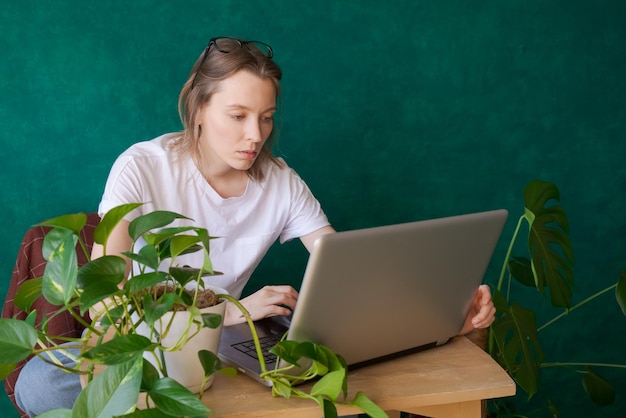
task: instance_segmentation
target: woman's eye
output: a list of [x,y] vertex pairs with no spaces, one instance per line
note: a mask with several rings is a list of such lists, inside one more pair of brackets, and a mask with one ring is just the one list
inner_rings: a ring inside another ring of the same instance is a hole
[[231,117],[231,118],[235,120],[240,120],[244,119],[244,116],[240,114],[234,114],[229,116]]
[[272,116],[264,116],[266,117],[262,117],[262,121],[269,123],[270,123],[274,121],[274,117]]

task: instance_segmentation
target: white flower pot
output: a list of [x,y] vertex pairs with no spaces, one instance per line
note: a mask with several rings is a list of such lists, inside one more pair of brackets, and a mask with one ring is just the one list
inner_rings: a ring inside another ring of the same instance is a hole
[[[207,350],[217,354],[223,325],[223,320],[227,301],[223,300],[218,305],[201,309],[200,313],[214,313],[222,316],[222,323],[215,329],[204,327],[178,350],[162,352],[168,376],[174,379],[194,393],[200,392],[204,375],[204,371],[197,354],[200,350]],[[187,311],[169,311],[155,323],[155,329],[160,332],[173,320],[168,333],[162,340],[162,345],[167,348],[172,347],[177,343],[184,332],[189,320],[191,313]],[[228,294],[224,289],[213,286],[205,286],[218,294]],[[156,361],[152,353],[145,353],[144,357],[156,367]],[[199,327],[194,323],[188,331],[188,335],[193,335]],[[147,335],[147,327],[142,323],[137,332]],[[207,389],[212,385],[213,376],[210,376],[203,389]],[[159,349],[155,354],[160,355]],[[201,317],[196,320],[202,322]]]

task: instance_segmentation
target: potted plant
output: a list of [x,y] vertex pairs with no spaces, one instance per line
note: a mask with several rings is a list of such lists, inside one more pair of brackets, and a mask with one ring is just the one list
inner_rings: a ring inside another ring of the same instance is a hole
[[[136,218],[129,224],[129,234],[133,243],[130,251],[123,254],[136,265],[126,282],[126,259],[106,253],[107,240],[116,224],[141,204],[129,204],[114,208],[104,216],[94,233],[94,241],[105,248],[104,256],[91,260],[87,253],[88,263],[78,268],[75,247],[87,252],[80,233],[86,222],[85,214],[64,215],[40,223],[52,228],[44,239],[43,252],[48,261],[42,278],[27,281],[19,290],[14,302],[26,312],[36,298],[43,297],[60,308],[51,316],[67,311],[86,327],[82,338],[67,338],[65,344],[58,344],[59,337],[47,333],[46,321],[35,329],[33,312],[23,321],[15,319],[0,319],[0,378],[6,377],[15,364],[34,354],[48,353],[53,362],[62,367],[55,359],[55,352],[74,357],[78,365],[66,371],[80,374],[85,385],[72,410],[55,410],[42,415],[60,417],[155,416],[203,416],[211,412],[200,400],[203,391],[210,386],[212,375],[218,371],[229,374],[236,373],[234,369],[223,368],[216,354],[226,299],[234,303],[244,312],[256,338],[254,327],[245,308],[223,290],[204,285],[203,277],[219,274],[213,268],[209,254],[209,242],[213,239],[206,229],[190,226],[170,227],[175,220],[188,218],[172,212],[155,211]],[[282,370],[267,371],[266,377],[274,382],[274,395],[306,397],[317,401],[327,417],[337,416],[334,403],[344,403],[358,407],[372,416],[387,416],[361,392],[351,402],[343,401],[347,392],[347,368],[342,358],[321,345],[283,341],[274,350],[284,359],[296,363],[305,357],[311,359],[311,367],[301,376],[289,376]],[[203,265],[198,268],[177,265],[177,257],[195,251],[203,251]],[[300,390],[292,383],[322,377],[309,394]],[[181,372],[181,364],[201,371],[200,376],[192,378]],[[215,305],[212,312],[205,312],[202,303],[206,295]],[[215,343],[202,342],[196,346],[203,334],[209,334]],[[78,357],[68,352],[70,348],[81,349]],[[135,252],[135,245],[140,238],[145,244]],[[158,269],[165,260],[170,267],[165,271]],[[193,354],[179,354],[189,348]],[[91,319],[84,318],[91,311]]]
[[[599,405],[608,405],[612,403],[615,395],[613,385],[601,376],[596,370],[601,367],[626,368],[625,364],[609,364],[594,362],[545,362],[540,339],[540,333],[597,297],[613,291],[623,313],[626,314],[626,270],[622,272],[618,282],[605,288],[575,304],[571,304],[574,285],[572,245],[569,236],[569,223],[565,210],[560,203],[560,192],[553,183],[537,180],[529,183],[524,190],[524,212],[520,217],[508,248],[494,294],[494,301],[497,311],[496,319],[490,329],[488,348],[490,353],[508,372],[527,396],[529,400],[544,388],[542,393],[545,397],[548,416],[558,416],[558,408],[551,400],[541,381],[540,369],[550,367],[562,367],[578,371],[583,377],[583,387],[593,402]],[[525,307],[515,299],[515,291],[523,287],[536,289],[545,299],[549,296],[550,306],[563,310],[543,325],[537,325],[535,310]],[[491,416],[523,416],[510,399],[492,400]],[[511,256],[523,224],[528,225],[528,237],[525,241],[528,257]]]
[[[50,315],[68,312],[86,327],[82,337],[58,344],[59,337],[47,333],[45,320],[39,329],[34,328],[34,311],[23,321],[4,318],[0,324],[0,350],[7,354],[1,361],[6,364],[16,363],[31,355],[47,352],[52,362],[57,363],[55,352],[74,357],[67,349],[74,348],[81,350],[76,367],[68,371],[84,375],[85,386],[74,405],[73,416],[109,416],[122,415],[134,410],[141,392],[145,392],[149,409],[176,416],[205,414],[209,411],[191,391],[201,391],[210,384],[210,376],[222,367],[212,351],[203,350],[189,358],[202,366],[200,380],[181,375],[174,367],[173,359],[179,350],[214,328],[212,346],[217,347],[225,302],[214,293],[225,294],[221,289],[211,289],[203,285],[202,276],[220,274],[213,270],[208,252],[210,237],[205,229],[194,227],[178,227],[162,228],[185,216],[170,212],[156,211],[137,218],[128,227],[134,246],[126,255],[138,266],[124,285],[126,266],[125,258],[106,254],[106,243],[115,225],[140,204],[130,204],[115,208],[105,215],[94,233],[94,241],[105,248],[105,256],[90,261],[78,269],[75,246],[86,252],[86,246],[79,235],[87,220],[84,214],[64,215],[39,224],[52,228],[44,239],[43,250],[47,263],[43,278],[27,281],[18,292],[14,303],[27,312],[33,300],[42,296],[60,309]],[[180,255],[196,251],[204,251],[204,265],[197,269],[177,266],[176,260]],[[218,312],[202,312],[200,302],[206,299],[205,295],[211,296]],[[157,270],[162,262],[170,258],[171,266],[166,272]],[[135,253],[134,245],[141,238],[147,243]],[[55,411],[50,414],[72,416],[72,411]],[[169,376],[175,373],[189,388]],[[185,287],[195,282],[194,291],[186,291]],[[91,320],[85,320],[85,313],[92,311]]]

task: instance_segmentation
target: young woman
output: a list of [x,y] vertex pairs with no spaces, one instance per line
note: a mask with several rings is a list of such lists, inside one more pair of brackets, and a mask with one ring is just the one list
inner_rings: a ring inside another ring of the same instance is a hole
[[[274,241],[300,238],[309,251],[318,235],[334,232],[319,204],[301,178],[282,161],[271,154],[275,125],[274,120],[280,96],[281,70],[272,59],[272,49],[266,44],[229,38],[216,38],[211,40],[196,64],[180,95],[179,108],[184,129],[181,133],[170,134],[133,146],[119,157],[112,168],[99,209],[101,215],[117,205],[132,202],[146,202],[134,215],[157,209],[174,211],[193,219],[189,223],[207,228],[211,235],[221,237],[211,242],[212,264],[225,275],[210,278],[212,283],[225,289],[238,298],[253,271]],[[296,305],[297,293],[291,286],[268,286],[242,301],[254,319],[275,315],[286,315]],[[126,222],[121,222],[109,240],[108,253],[116,253],[130,249]],[[224,324],[231,325],[244,320],[235,306],[228,306]],[[202,265],[201,259],[194,261],[193,255],[179,261],[192,266]],[[103,250],[96,246],[93,255],[97,257]]]
[[[133,145],[116,160],[109,176],[99,210],[101,216],[115,206],[127,203],[145,203],[117,226],[108,241],[107,254],[118,254],[129,249],[128,222],[137,215],[155,210],[168,210],[182,214],[192,219],[189,223],[207,228],[211,235],[221,237],[211,242],[211,263],[225,275],[210,277],[211,283],[226,289],[235,297],[239,297],[250,276],[272,244],[278,239],[281,243],[298,237],[309,251],[318,236],[334,232],[318,202],[301,178],[282,160],[271,155],[275,131],[274,118],[279,106],[281,70],[274,61],[271,46],[261,42],[222,37],[212,39],[194,66],[180,94],[179,109],[184,129],[180,132]],[[34,358],[22,371],[16,387],[16,397],[23,410],[33,415],[58,407],[71,408],[81,388],[77,376],[65,373]],[[298,295],[293,286],[267,286],[240,301],[255,319],[276,315],[287,315],[295,307]],[[488,327],[493,321],[495,312],[488,286],[480,286],[462,332]],[[244,321],[237,307],[228,306],[224,320],[226,326]],[[202,265],[201,254],[191,254],[179,262],[190,265]],[[93,257],[102,256],[103,248],[94,245]]]

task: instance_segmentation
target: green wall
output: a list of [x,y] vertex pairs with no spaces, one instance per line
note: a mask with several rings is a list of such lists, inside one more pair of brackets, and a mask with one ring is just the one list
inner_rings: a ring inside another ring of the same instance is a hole
[[[132,143],[179,129],[176,98],[192,64],[211,36],[232,35],[269,42],[284,71],[283,123],[279,153],[308,181],[337,229],[342,230],[504,207],[513,212],[496,257],[499,263],[522,207],[521,192],[528,181],[537,178],[555,182],[561,190],[563,203],[569,212],[576,259],[576,301],[615,282],[626,265],[626,221],[624,215],[626,104],[626,1],[614,0],[522,0],[290,1],[146,1],[23,0],[7,2],[0,7],[0,184],[3,190],[0,214],[3,237],[0,246],[0,296],[5,294],[23,231],[39,220],[68,212],[96,210],[112,160]],[[624,362],[626,322],[610,295],[568,317],[566,328],[546,332],[547,360]],[[586,400],[576,372],[549,372],[553,398],[565,416],[620,416],[626,404],[624,391],[618,393],[615,406],[598,411]],[[299,282],[307,257],[298,242],[273,248],[252,281],[248,291],[264,282]],[[626,372],[603,371],[620,388],[626,387]],[[498,267],[496,262],[486,280],[493,284]]]

